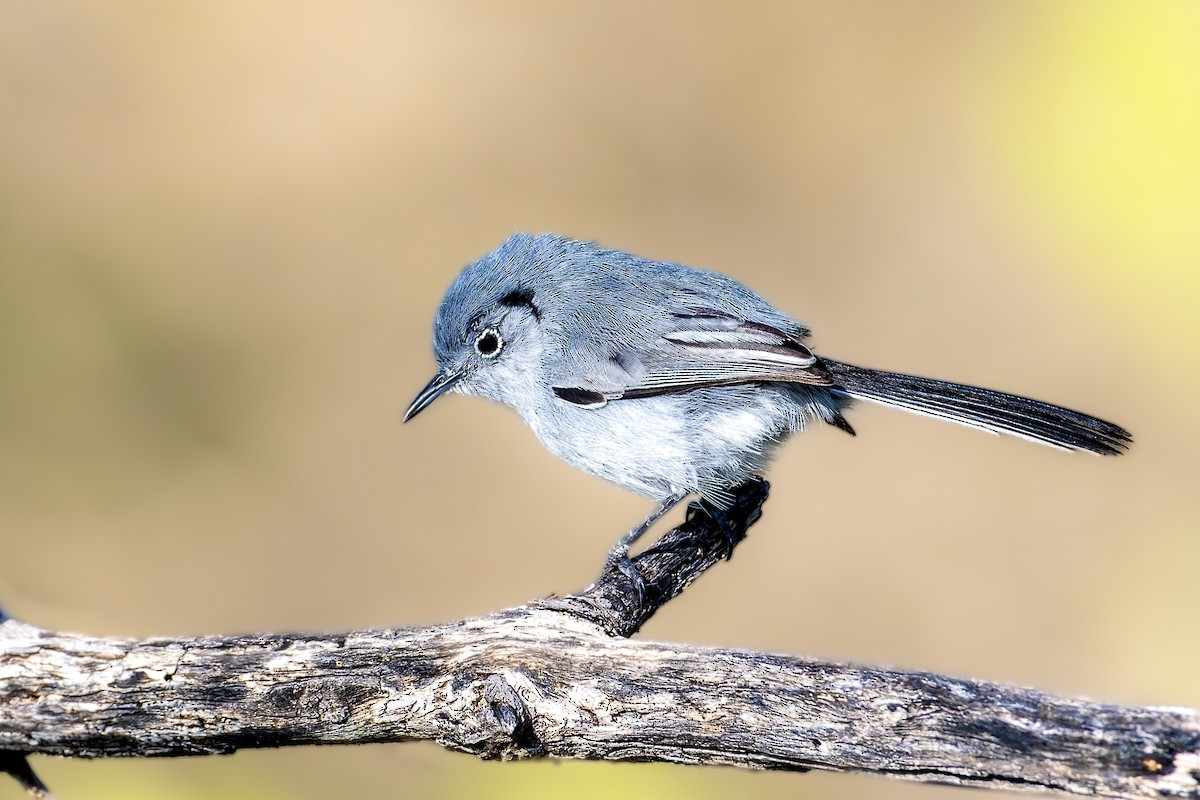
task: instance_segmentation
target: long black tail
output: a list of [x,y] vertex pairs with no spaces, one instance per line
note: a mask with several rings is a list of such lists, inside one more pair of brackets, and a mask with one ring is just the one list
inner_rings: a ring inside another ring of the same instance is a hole
[[1104,455],[1120,455],[1132,441],[1131,434],[1119,426],[1085,414],[1031,399],[984,388],[865,368],[822,358],[821,362],[841,390],[852,397],[876,402],[995,433],[1007,433],[1064,450],[1081,449]]

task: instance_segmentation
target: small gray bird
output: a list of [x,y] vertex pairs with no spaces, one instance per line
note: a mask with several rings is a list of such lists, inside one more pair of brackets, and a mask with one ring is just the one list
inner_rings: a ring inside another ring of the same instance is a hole
[[408,421],[446,391],[477,395],[511,406],[551,452],[576,467],[659,501],[656,511],[612,547],[607,567],[622,565],[632,544],[681,499],[694,493],[719,513],[733,502],[732,490],[762,473],[777,447],[812,418],[855,434],[843,414],[854,399],[869,400],[995,433],[1006,433],[1061,449],[1118,455],[1131,443],[1130,433],[1115,424],[1057,406],[993,390],[854,366],[815,355],[805,343],[809,330],[737,282],[721,274],[655,261],[550,234],[515,234],[497,249],[464,269],[446,293],[434,320],[434,349],[439,372],[417,395],[403,418]]

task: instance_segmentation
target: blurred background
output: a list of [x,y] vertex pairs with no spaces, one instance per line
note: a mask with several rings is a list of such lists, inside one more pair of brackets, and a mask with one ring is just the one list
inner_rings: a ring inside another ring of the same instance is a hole
[[[402,429],[401,412],[432,373],[431,317],[454,274],[515,230],[552,231],[731,274],[811,325],[816,351],[857,363],[994,386],[1093,412],[1132,429],[1136,446],[1121,460],[1064,454],[870,406],[853,412],[856,440],[827,427],[794,439],[770,473],[775,492],[746,545],[651,621],[641,637],[890,665],[1010,682],[1116,702],[1199,706],[1200,513],[1195,398],[1200,389],[1200,5],[1189,2],[691,2],[194,2],[9,0],[0,9],[0,605],[17,618],[47,628],[117,636],[336,630],[457,620],[587,584],[614,538],[648,513],[650,503],[556,462],[508,410],[451,396]],[[654,797],[947,798],[960,791],[863,778],[620,764],[487,764],[424,744],[244,752],[228,758],[34,763],[61,798]],[[0,799],[23,796],[5,780]]]

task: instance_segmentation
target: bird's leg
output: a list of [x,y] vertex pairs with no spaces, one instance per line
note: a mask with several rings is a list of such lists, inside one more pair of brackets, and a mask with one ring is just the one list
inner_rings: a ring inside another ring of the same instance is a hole
[[672,494],[660,502],[659,506],[640,524],[619,539],[612,547],[606,559],[602,575],[614,570],[620,571],[624,575],[636,586],[641,594],[644,582],[640,574],[629,559],[628,554],[632,546],[658,521],[685,497],[688,493],[680,491]]

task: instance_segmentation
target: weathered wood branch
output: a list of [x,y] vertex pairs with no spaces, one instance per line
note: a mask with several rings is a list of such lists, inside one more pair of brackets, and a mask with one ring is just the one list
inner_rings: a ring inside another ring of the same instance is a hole
[[[1200,797],[1200,714],[1189,709],[1123,707],[1051,696],[1034,690],[906,671],[843,665],[763,653],[630,641],[611,634],[628,633],[736,544],[703,514],[696,514],[635,561],[647,580],[642,590],[615,572],[581,594],[445,625],[333,635],[284,635],[131,640],[56,634],[11,620],[0,622],[0,755],[36,753],[79,757],[226,754],[240,748],[425,739],[487,758],[555,757],[718,764],[771,769],[859,771],[925,781],[1010,789],[1036,789],[1112,797]],[[748,488],[730,519],[743,534],[766,494],[765,484]]]

